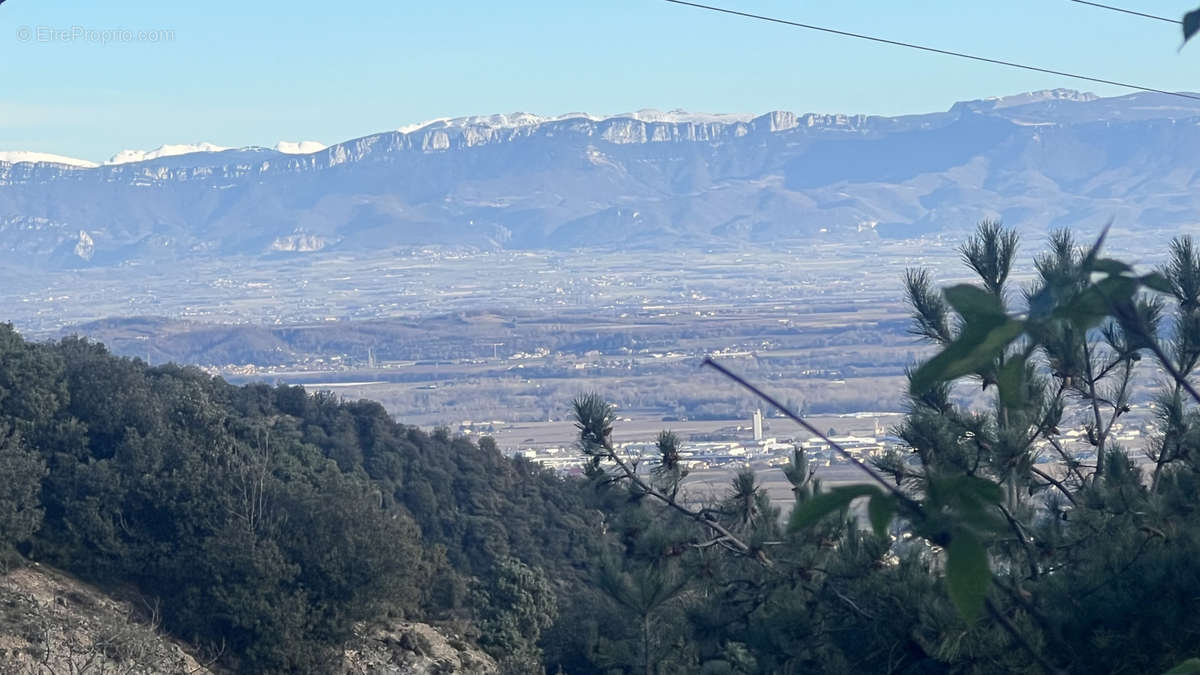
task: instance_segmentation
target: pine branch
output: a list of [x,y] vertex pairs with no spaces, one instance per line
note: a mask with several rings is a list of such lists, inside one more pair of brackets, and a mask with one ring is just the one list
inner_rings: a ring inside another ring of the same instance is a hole
[[1096,442],[1097,464],[1094,473],[1095,478],[1102,476],[1104,467],[1104,443],[1106,439],[1104,424],[1096,389],[1096,379],[1093,373],[1092,355],[1088,344],[1085,339],[1083,343],[1085,371],[1087,388],[1087,397],[1090,401],[1095,423],[1095,428],[1097,433]]
[[[604,433],[596,445],[604,449],[604,458],[612,462],[619,468],[623,475],[641,494],[650,496],[694,521],[703,525],[720,535],[714,542],[741,554],[755,559],[768,567],[772,564],[762,551],[748,545],[713,518],[707,514],[706,510],[694,511],[678,503],[676,499],[663,493],[642,479],[630,465],[619,456],[612,444],[611,433]],[[583,429],[585,435],[588,430]]]
[[914,514],[922,514],[922,508],[919,503],[912,499],[869,465],[861,461],[842,446],[768,394],[718,363],[710,357],[706,357],[701,365],[711,367],[752,393],[768,404],[773,406],[796,423],[825,442],[853,465],[861,470],[891,494]]
[[1030,643],[1020,632],[1007,616],[1000,612],[990,597],[985,599],[985,605],[989,613],[1009,634],[1017,644],[1031,656],[1045,672],[1055,675],[1066,675],[1066,671],[1055,666]]
[[1022,546],[1028,558],[1031,576],[1031,579],[1036,580],[1039,576],[1039,572],[1037,564],[1036,556],[1029,543],[1030,537],[1025,530],[1008,509],[1002,504],[996,504],[997,507],[1005,518]]
[[1035,467],[1031,467],[1031,471],[1039,476],[1055,487],[1074,505],[1076,505],[1075,497],[1074,497],[1069,489],[1060,481],[1051,476],[1047,473]]
[[1052,437],[1047,437],[1047,440],[1060,456],[1067,468],[1068,472],[1073,473],[1081,485],[1086,482],[1082,473],[1078,471],[1079,462],[1071,458],[1065,451],[1057,440]]

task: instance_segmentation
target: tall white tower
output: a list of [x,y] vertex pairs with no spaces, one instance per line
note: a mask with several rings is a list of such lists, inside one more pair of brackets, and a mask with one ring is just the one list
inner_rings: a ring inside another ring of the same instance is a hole
[[763,419],[761,410],[756,408],[753,414],[752,423],[753,421],[753,440],[757,441],[761,441],[763,437]]

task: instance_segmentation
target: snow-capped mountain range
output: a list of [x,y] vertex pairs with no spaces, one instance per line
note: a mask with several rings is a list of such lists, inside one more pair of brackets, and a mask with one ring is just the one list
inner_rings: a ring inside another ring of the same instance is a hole
[[584,120],[592,122],[599,122],[611,119],[625,118],[645,122],[689,123],[698,124],[747,122],[754,118],[755,114],[743,113],[726,113],[722,114],[702,113],[694,113],[682,110],[662,111],[654,109],[643,109],[639,111],[608,116],[601,116],[579,112],[567,113],[555,116],[546,116],[520,112],[508,114],[500,114],[451,118],[440,118],[403,126],[396,130],[401,133],[409,133],[429,128],[452,129],[478,126],[498,129],[534,126],[552,122],[559,122],[569,120]]
[[[210,153],[223,152],[234,148],[220,146],[206,142],[191,144],[164,144],[153,150],[139,150],[125,149],[112,156],[104,165],[115,165],[140,162],[167,157],[171,157],[199,153]],[[101,165],[92,161],[33,151],[13,150],[15,151],[0,151],[0,162],[12,164],[25,163],[38,163],[57,164],[81,168],[95,168]],[[314,141],[281,141],[270,149],[285,154],[310,154],[325,149],[327,145]],[[245,150],[251,150],[256,148],[241,148]]]
[[[546,116],[519,112],[515,113],[433,119],[400,127],[396,131],[405,134],[427,129],[459,129],[469,127],[483,127],[495,129],[530,127],[552,122],[575,119],[596,122],[614,118],[625,118],[646,122],[690,123],[697,124],[747,122],[755,116],[747,113],[691,113],[683,110],[661,111],[653,109],[643,109],[638,111],[605,117],[582,113],[568,113],[556,116]],[[192,144],[164,144],[153,150],[126,149],[118,152],[103,165],[125,164],[196,153],[222,152],[235,149],[231,146],[220,146],[206,141]],[[20,150],[0,151],[0,162],[15,163],[50,163],[86,168],[94,168],[101,165],[92,161],[33,151]],[[281,141],[270,148],[284,154],[311,154],[326,149],[326,144],[310,141]],[[239,150],[257,150],[261,146],[247,146]]]
[[[114,165],[141,162],[160,158],[186,155],[196,153],[217,153],[227,151],[235,148],[220,146],[206,142],[193,144],[162,145],[156,149],[148,151],[134,150],[122,150],[107,161],[104,165]],[[310,154],[325,149],[327,145],[314,141],[281,141],[270,149],[285,154]],[[240,150],[253,150],[258,148],[248,147]]]
[[165,157],[176,156],[200,152],[220,152],[231,149],[205,142],[196,144],[165,144],[154,150],[147,151],[126,149],[117,153],[104,164],[108,165],[124,164],[150,160]]
[[94,168],[100,165],[90,161],[53,154],[31,151],[15,150],[11,151],[0,151],[0,162],[12,164],[27,163],[32,164],[36,163],[57,164],[83,168]]
[[960,102],[944,112],[892,117],[775,111],[760,115],[646,111],[610,116],[513,114],[437,119],[331,145],[309,141],[231,149],[213,144],[165,145],[152,151],[122,151],[103,164],[25,151],[0,153],[0,262],[16,264],[90,265],[203,255],[293,255],[432,244],[519,248],[719,246],[723,243],[831,240],[870,237],[909,237],[970,229],[981,217],[999,218],[1032,233],[1063,225],[1093,226],[1114,219],[1118,228],[1180,228],[1200,221],[1200,102],[1151,92],[1104,99],[1066,89]]

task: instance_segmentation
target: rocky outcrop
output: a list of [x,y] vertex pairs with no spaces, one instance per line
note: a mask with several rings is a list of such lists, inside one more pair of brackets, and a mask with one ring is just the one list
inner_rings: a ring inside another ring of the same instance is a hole
[[496,663],[491,657],[459,638],[445,635],[428,624],[396,621],[386,625],[361,626],[355,641],[347,648],[341,671],[345,675],[488,675],[500,672]]
[[186,647],[157,630],[157,614],[152,606],[138,607],[108,596],[91,586],[62,573],[39,565],[14,569],[0,577],[0,672],[13,675],[41,675],[45,673],[94,673],[136,675],[201,675],[213,672]]
[[[148,603],[137,604],[113,598],[94,587],[50,567],[34,564],[0,574],[0,673],[7,675],[40,675],[58,673],[91,673],[109,675],[212,675],[225,671],[217,665],[218,654],[197,656],[197,650],[158,631],[156,609]],[[488,675],[500,672],[495,661],[477,647],[449,632],[418,622],[394,621],[382,624],[357,626],[356,636],[347,647],[337,675]]]

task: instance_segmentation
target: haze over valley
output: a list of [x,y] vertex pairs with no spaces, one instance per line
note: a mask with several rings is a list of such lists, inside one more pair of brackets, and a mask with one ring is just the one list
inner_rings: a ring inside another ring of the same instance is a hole
[[[1035,248],[1055,226],[1093,233],[1111,221],[1110,244],[1139,263],[1157,263],[1169,234],[1195,226],[1200,104],[1155,93],[1103,98],[1066,89],[957,103],[949,111],[894,118],[836,114],[723,115],[646,111],[619,116],[517,114],[438,120],[325,147],[313,142],[234,150],[210,144],[119,152],[105,165],[71,160],[0,162],[0,252],[11,320],[31,337],[85,334],[149,363],[194,363],[234,381],[287,382],[380,400],[398,419],[431,427],[478,419],[515,423],[563,419],[569,400],[584,389],[602,389],[634,420],[745,420],[755,401],[695,367],[706,354],[730,359],[810,413],[839,414],[901,410],[904,372],[926,352],[909,336],[899,281],[907,267],[929,267],[948,283],[961,276],[957,246],[979,219],[1002,219]],[[569,442],[572,430],[510,435],[490,425],[504,449]],[[1028,260],[1016,272],[1028,279]]]

